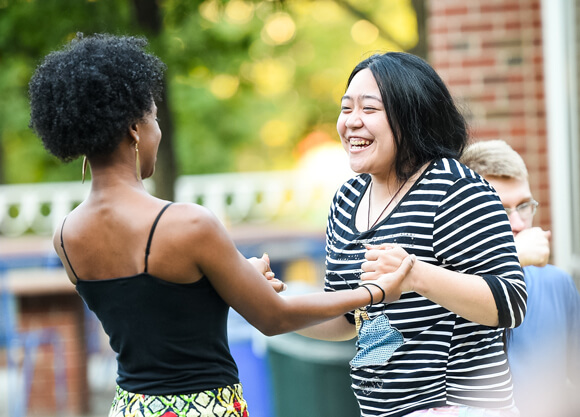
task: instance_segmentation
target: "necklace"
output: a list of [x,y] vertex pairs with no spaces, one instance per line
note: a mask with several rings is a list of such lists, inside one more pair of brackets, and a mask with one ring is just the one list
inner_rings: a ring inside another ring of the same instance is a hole
[[370,183],[369,192],[369,199],[367,219],[367,230],[369,230],[375,226],[381,218],[382,216],[397,196],[407,181],[405,181],[391,198],[381,212],[375,221],[372,225],[373,226],[370,225],[371,205],[371,198],[373,182]]

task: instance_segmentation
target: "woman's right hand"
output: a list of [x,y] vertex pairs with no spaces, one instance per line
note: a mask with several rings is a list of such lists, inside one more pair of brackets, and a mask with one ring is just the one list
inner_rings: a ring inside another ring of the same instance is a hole
[[[376,284],[381,286],[385,292],[384,303],[389,303],[398,300],[403,292],[412,291],[412,286],[406,280],[416,261],[415,255],[409,255],[404,249],[399,246],[386,244],[378,246],[369,246],[366,256],[367,261],[363,263],[362,268],[364,272],[361,275],[361,280],[371,282],[375,281]],[[372,297],[377,301],[383,297],[381,293],[378,298]]]

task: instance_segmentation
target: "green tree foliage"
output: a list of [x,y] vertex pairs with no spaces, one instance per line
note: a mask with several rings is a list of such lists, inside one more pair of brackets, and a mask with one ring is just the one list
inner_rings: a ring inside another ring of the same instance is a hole
[[[262,1],[222,0],[191,1],[185,0],[164,0],[148,2],[161,13],[161,26],[156,34],[143,25],[143,11],[134,7],[140,0],[27,0],[0,0],[0,183],[76,180],[80,179],[80,160],[64,165],[47,155],[39,141],[28,128],[27,82],[41,57],[71,39],[78,30],[85,33],[145,34],[149,38],[152,50],[168,64],[167,83],[167,102],[172,121],[173,145],[178,175],[217,172],[289,169],[311,148],[321,143],[337,141],[334,126],[347,76],[354,65],[371,52],[390,50],[408,50],[417,46],[417,21],[411,0]],[[159,161],[157,170],[164,170],[163,161]]]

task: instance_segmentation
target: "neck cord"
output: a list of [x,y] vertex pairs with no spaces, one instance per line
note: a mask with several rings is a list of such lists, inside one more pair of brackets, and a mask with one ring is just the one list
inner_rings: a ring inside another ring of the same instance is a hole
[[407,181],[406,182],[405,180],[396,192],[391,198],[381,212],[373,224],[370,226],[371,204],[371,198],[373,182],[371,181],[369,189],[369,201],[368,205],[367,224],[367,230],[369,230],[375,226],[381,218],[387,209],[397,196]]

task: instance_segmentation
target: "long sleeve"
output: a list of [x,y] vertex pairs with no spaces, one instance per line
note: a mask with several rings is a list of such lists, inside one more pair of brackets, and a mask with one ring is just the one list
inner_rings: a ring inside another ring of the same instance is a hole
[[490,186],[477,176],[458,179],[449,189],[435,216],[434,227],[434,244],[435,254],[442,266],[457,271],[481,276],[489,286],[495,299],[499,317],[499,327],[518,327],[525,317],[527,295],[522,270],[519,263],[508,218],[499,199]]

